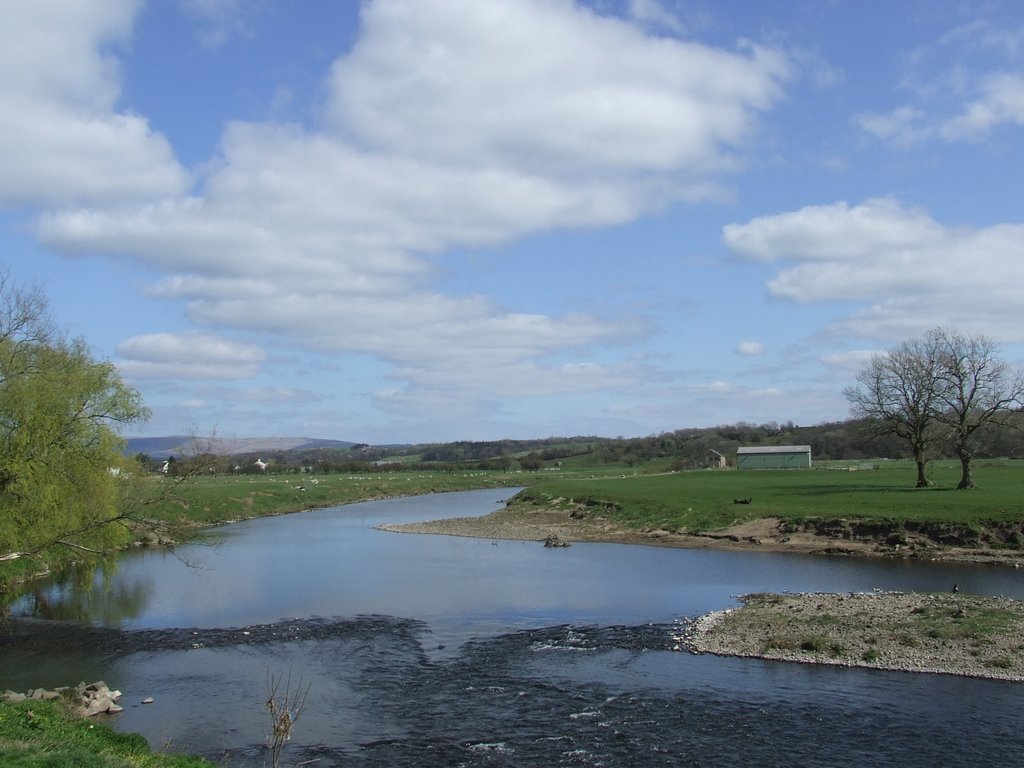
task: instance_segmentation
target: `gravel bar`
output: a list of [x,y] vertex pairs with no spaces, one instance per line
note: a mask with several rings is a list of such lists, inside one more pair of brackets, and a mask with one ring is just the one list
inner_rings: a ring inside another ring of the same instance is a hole
[[951,593],[905,593],[876,591],[869,593],[758,593],[741,597],[742,607],[708,614],[690,622],[678,640],[690,652],[799,662],[975,677],[1024,682],[1024,601],[1001,597],[989,597]]

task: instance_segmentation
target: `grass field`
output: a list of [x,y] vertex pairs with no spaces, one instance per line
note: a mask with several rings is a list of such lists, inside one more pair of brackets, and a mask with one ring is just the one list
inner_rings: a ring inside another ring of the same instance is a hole
[[[978,489],[956,490],[961,471],[957,462],[936,462],[929,467],[933,488],[914,489],[915,471],[911,463],[892,461],[829,465],[810,470],[704,471],[654,475],[570,476],[536,479],[519,499],[525,504],[567,506],[588,499],[605,506],[608,516],[631,527],[698,531],[715,530],[748,520],[773,517],[796,523],[827,519],[938,522],[971,526],[987,522],[1004,523],[1024,520],[1024,461],[980,460],[975,469]],[[735,499],[750,499],[750,504],[736,504]]]
[[493,487],[506,487],[525,483],[524,476],[499,472],[396,472],[368,474],[329,474],[316,476],[283,474],[225,476],[220,475],[190,479],[172,490],[173,479],[150,477],[146,493],[158,502],[144,512],[146,517],[177,522],[207,525],[253,517],[293,512],[366,500]]

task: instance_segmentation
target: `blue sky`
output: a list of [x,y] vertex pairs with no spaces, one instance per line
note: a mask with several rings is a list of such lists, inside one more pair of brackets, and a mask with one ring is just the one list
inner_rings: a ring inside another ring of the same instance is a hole
[[867,356],[936,326],[989,335],[1012,364],[1024,359],[1024,220],[1020,192],[1024,130],[1024,7],[1019,2],[580,0],[42,0],[8,5],[0,33],[0,261],[16,283],[44,288],[57,323],[115,364],[153,411],[143,435],[308,436],[376,443],[498,439],[587,434],[631,436],[741,421],[813,424],[848,417],[843,391]]

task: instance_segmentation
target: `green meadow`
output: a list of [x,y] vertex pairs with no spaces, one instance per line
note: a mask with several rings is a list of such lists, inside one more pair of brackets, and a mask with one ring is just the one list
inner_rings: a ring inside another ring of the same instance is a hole
[[368,500],[495,487],[506,487],[524,483],[523,476],[494,471],[436,472],[398,472],[361,474],[322,474],[315,477],[303,474],[215,475],[190,478],[178,484],[171,478],[153,477],[145,479],[141,493],[142,517],[189,525],[209,525],[249,518],[300,511]]
[[[837,519],[886,522],[946,523],[972,527],[989,522],[1003,524],[1024,520],[1024,461],[1002,460],[979,460],[976,467],[977,490],[956,490],[961,471],[957,462],[934,462],[929,469],[933,487],[916,490],[913,464],[900,461],[833,462],[808,470],[715,470],[647,475],[638,473],[614,476],[584,475],[538,478],[516,501],[539,506],[564,505],[567,509],[585,500],[615,521],[638,528],[686,529],[692,531],[715,530],[748,520],[771,517],[794,523]],[[735,501],[750,499],[745,505]]]

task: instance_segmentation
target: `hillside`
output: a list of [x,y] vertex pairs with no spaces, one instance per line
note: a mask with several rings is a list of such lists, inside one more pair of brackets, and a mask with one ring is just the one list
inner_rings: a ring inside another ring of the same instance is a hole
[[173,436],[137,438],[128,438],[125,450],[126,455],[144,454],[151,457],[158,457],[190,455],[198,451],[224,456],[252,453],[300,451],[328,448],[344,450],[356,444],[351,442],[303,437],[268,437],[196,439],[190,436]]

